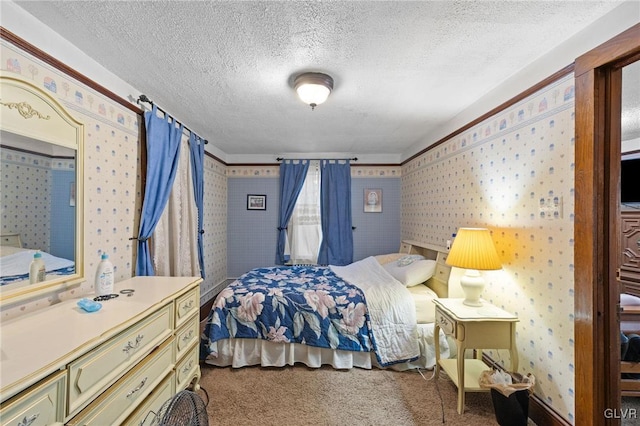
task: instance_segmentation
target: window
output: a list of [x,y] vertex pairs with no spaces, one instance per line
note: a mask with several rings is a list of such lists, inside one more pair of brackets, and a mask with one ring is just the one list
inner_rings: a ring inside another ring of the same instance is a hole
[[311,161],[303,186],[297,200],[290,220],[287,227],[287,241],[285,247],[285,254],[290,256],[289,264],[317,264],[318,253],[322,239],[320,199],[320,194],[321,174],[319,165],[319,161]]

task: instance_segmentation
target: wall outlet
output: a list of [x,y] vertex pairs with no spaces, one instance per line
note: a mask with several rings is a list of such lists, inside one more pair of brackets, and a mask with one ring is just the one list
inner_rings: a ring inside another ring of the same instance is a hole
[[540,198],[539,211],[540,218],[549,220],[562,218],[562,196],[554,196],[550,197]]

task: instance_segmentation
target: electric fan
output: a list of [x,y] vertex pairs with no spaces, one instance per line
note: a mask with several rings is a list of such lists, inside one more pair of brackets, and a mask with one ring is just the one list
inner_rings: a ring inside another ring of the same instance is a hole
[[152,425],[167,426],[208,426],[208,416],[205,403],[201,397],[195,392],[188,390],[182,390],[176,394],[162,405],[152,422]]

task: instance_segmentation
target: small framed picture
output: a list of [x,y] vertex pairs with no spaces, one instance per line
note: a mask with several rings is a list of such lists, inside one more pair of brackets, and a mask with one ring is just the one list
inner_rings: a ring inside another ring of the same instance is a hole
[[377,213],[382,213],[382,189],[364,189],[364,212]]
[[247,197],[247,210],[266,210],[266,195],[262,195],[248,194]]

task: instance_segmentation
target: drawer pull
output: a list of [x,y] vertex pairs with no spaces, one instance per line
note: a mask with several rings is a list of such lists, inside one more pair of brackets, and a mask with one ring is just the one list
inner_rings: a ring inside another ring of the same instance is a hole
[[446,318],[442,317],[440,319],[440,324],[445,325],[445,326],[449,324],[449,322]]
[[39,417],[39,413],[33,415],[28,418],[26,416],[16,425],[19,426],[29,426]]
[[145,377],[141,382],[138,387],[128,392],[126,396],[128,398],[130,397],[143,388],[146,383],[147,379],[147,377]]
[[189,302],[184,304],[183,306],[183,310],[188,310],[192,309],[194,302],[193,298],[192,300],[189,300]]
[[182,342],[187,342],[191,340],[193,338],[194,332],[193,330],[190,330],[188,334],[184,335],[182,339],[184,341]]
[[191,370],[193,365],[193,360],[186,365],[185,366],[182,371],[183,373],[184,374],[185,374]]
[[141,342],[144,337],[144,335],[138,335],[135,340],[135,343],[132,344],[130,340],[124,348],[123,347],[123,352],[125,352],[129,355],[129,351],[139,348]]

